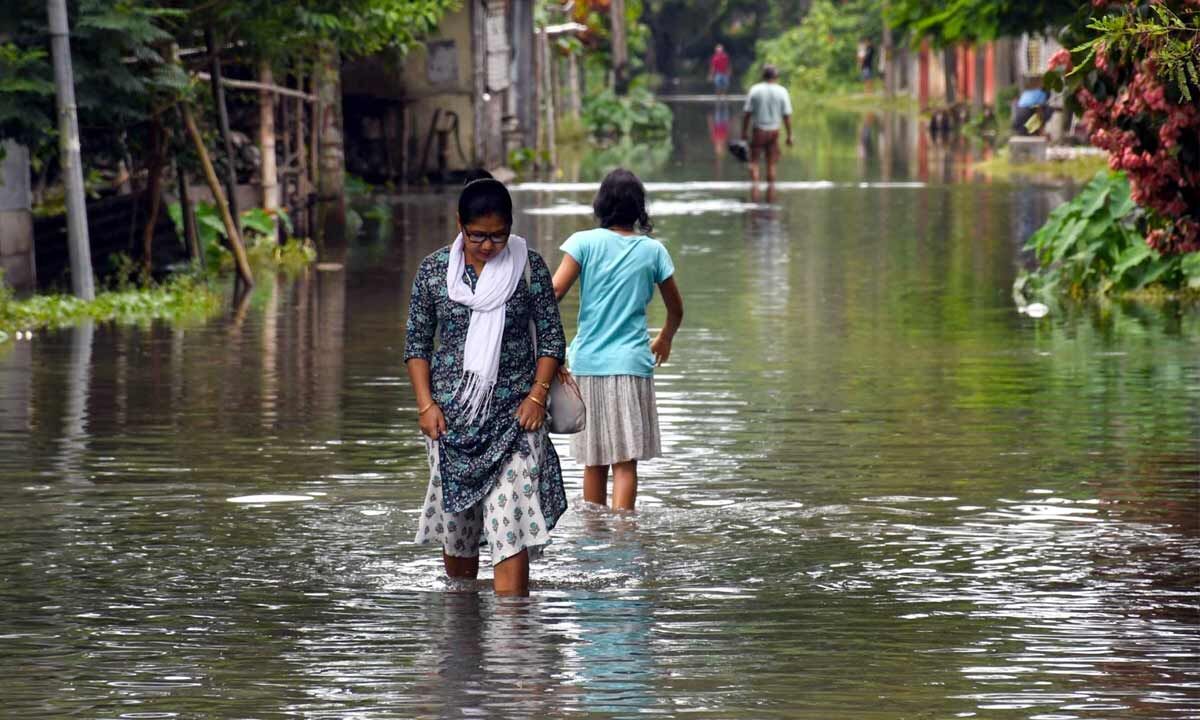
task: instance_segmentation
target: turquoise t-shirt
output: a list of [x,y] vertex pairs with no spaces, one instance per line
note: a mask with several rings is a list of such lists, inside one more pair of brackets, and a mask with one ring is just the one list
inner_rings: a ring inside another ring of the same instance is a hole
[[572,234],[560,248],[581,266],[579,279],[581,296],[577,335],[567,349],[570,371],[578,375],[630,375],[649,377],[653,375],[654,364],[647,327],[646,308],[653,296],[655,286],[671,277],[675,271],[669,253],[659,241],[647,236],[624,236],[603,227]]

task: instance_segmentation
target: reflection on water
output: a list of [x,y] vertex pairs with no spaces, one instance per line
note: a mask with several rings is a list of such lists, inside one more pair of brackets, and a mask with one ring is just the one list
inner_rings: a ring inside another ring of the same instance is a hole
[[[86,326],[0,347],[0,690],[13,717],[638,717],[890,718],[895,717],[1163,718],[1200,715],[1196,587],[1200,562],[1200,313],[1175,306],[1066,306],[1040,321],[1016,314],[1009,295],[1021,245],[1062,191],[966,182],[953,148],[919,147],[915,119],[808,115],[774,193],[755,198],[733,158],[717,152],[715,111],[678,116],[675,163],[650,180],[658,234],[673,252],[689,312],[671,363],[657,375],[665,458],[645,464],[639,514],[627,518],[582,506],[580,471],[560,441],[572,505],[535,570],[532,599],[494,599],[487,578],[466,586],[445,581],[436,553],[410,545],[426,469],[401,358],[408,285],[420,258],[452,236],[451,195],[414,195],[369,211],[360,239],[329,258],[342,267],[263,285],[216,322],[193,328]],[[595,174],[568,185],[527,184],[517,191],[517,229],[555,263],[562,238],[585,226]],[[569,327],[579,307],[574,295],[563,304]]]

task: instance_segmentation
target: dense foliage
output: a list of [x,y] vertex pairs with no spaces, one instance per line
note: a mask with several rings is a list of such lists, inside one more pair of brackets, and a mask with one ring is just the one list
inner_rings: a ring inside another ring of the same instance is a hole
[[856,49],[860,38],[871,38],[878,46],[883,32],[879,0],[847,0],[836,4],[831,0],[814,0],[801,23],[777,36],[757,43],[756,63],[745,74],[743,82],[748,85],[756,82],[763,64],[770,63],[779,67],[783,81],[795,92],[822,93],[857,79]]
[[[266,58],[300,68],[315,61],[317,45],[327,42],[351,57],[390,48],[404,49],[437,24],[445,10],[458,5],[460,0],[213,0],[203,3],[182,4],[171,0],[69,0],[68,5],[77,102],[85,165],[144,154],[151,143],[141,126],[149,117],[168,112],[190,87],[185,72],[166,57],[171,44],[184,48],[204,47],[204,30],[213,30],[219,42],[244,63]],[[31,148],[35,166],[54,159],[56,132],[53,77],[49,53],[48,23],[45,0],[6,0],[0,4],[0,140],[11,139]],[[205,63],[203,54],[197,57],[195,70]]]
[[1158,2],[1093,2],[1063,34],[1071,47],[1052,58],[1047,83],[1065,90],[1089,131],[1092,144],[1109,151],[1111,168],[1127,172],[1131,183],[1133,200],[1148,210],[1137,223],[1152,248],[1166,255],[1200,251],[1200,3],[1195,0],[1162,0]]
[[[669,135],[673,119],[671,109],[655,97],[650,88],[659,79],[650,73],[646,58],[651,39],[650,30],[644,20],[645,6],[641,0],[626,0],[624,17],[628,60],[627,86],[618,91],[612,60],[612,14],[608,0],[581,0],[565,7],[556,0],[540,0],[534,20],[540,27],[569,19],[584,25],[588,28],[577,36],[559,36],[554,48],[559,57],[574,55],[583,76],[583,86],[587,91],[582,99],[581,128],[564,118],[559,118],[560,141],[581,140],[586,134],[606,144],[619,140],[627,142]],[[536,160],[533,151],[526,149],[511,157],[520,166]],[[558,78],[563,85],[570,80],[560,64]]]
[[678,76],[689,72],[700,77],[707,72],[707,64],[716,43],[722,43],[731,56],[735,74],[741,74],[753,60],[758,40],[772,37],[799,24],[808,10],[811,0],[684,0],[646,0],[644,18],[653,35],[651,70],[669,76]]
[[[185,87],[188,81],[176,67],[166,63],[160,50],[174,38],[166,28],[180,20],[183,12],[145,3],[80,0],[69,3],[76,100],[81,131],[88,141],[85,147],[104,155],[124,155],[139,148],[139,139],[126,133]],[[30,148],[36,166],[54,158],[57,129],[46,3],[41,0],[7,0],[0,4],[0,140],[12,139]]]
[[930,39],[935,45],[943,46],[961,42],[973,42],[993,39],[1007,35],[1019,35],[1026,32],[1043,32],[1060,26],[1074,15],[1080,4],[1075,0],[890,0],[888,7],[888,25],[898,31],[909,33],[913,40]]
[[[292,231],[291,221],[286,211],[279,209],[250,208],[240,213],[239,227],[246,244],[249,259],[254,270],[281,270],[292,272],[303,269],[316,260],[316,252],[311,241],[290,238],[283,244],[276,242],[280,233],[290,236]],[[234,260],[225,242],[227,231],[216,208],[211,203],[199,202],[195,207],[197,234],[205,273],[212,276],[234,270]],[[180,203],[172,203],[166,208],[179,236],[183,237],[183,215]]]
[[1156,251],[1146,243],[1137,228],[1145,212],[1131,198],[1130,185],[1125,173],[1102,171],[1072,200],[1055,209],[1044,226],[1031,237],[1025,249],[1035,251],[1039,268],[1018,278],[1016,289],[1026,296],[1052,296],[1062,291],[1072,295],[1105,294],[1141,290],[1154,286],[1169,288],[1189,287],[1200,289],[1200,254],[1165,256]]

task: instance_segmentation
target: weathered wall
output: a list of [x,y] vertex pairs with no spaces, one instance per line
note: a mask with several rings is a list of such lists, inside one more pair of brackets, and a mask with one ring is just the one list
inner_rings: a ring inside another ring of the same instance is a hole
[[[409,172],[413,173],[419,167],[435,110],[442,109],[439,128],[451,125],[446,111],[457,113],[458,134],[466,159],[464,164],[457,151],[452,134],[449,138],[448,170],[462,169],[475,164],[475,86],[472,29],[472,9],[476,3],[464,2],[462,8],[445,16],[434,34],[407,55],[403,67],[404,94],[407,101],[405,125]],[[437,135],[431,140],[426,162],[427,170],[437,168]]]
[[29,158],[27,149],[10,142],[4,145],[5,157],[0,167],[0,267],[3,271],[4,282],[17,290],[32,290],[36,283],[30,189]]

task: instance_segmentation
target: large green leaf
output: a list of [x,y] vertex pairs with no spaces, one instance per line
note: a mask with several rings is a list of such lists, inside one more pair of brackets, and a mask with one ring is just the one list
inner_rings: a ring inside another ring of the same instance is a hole
[[1193,252],[1182,257],[1180,261],[1180,267],[1189,288],[1200,288],[1200,252]]
[[1112,186],[1108,173],[1098,173],[1096,177],[1087,184],[1073,203],[1082,217],[1090,218],[1105,206]]
[[1127,249],[1119,258],[1112,272],[1118,279],[1130,269],[1136,266],[1154,255],[1152,249],[1144,243],[1138,243]]

